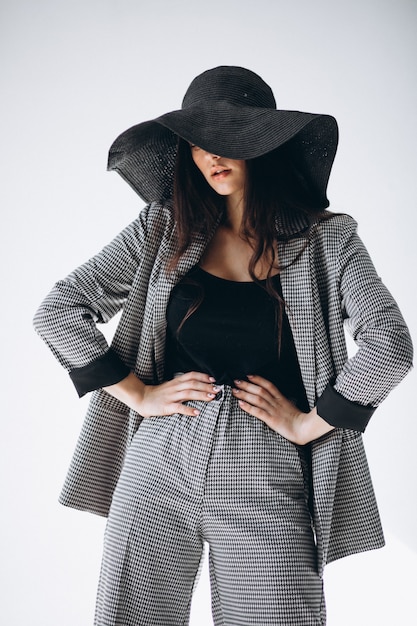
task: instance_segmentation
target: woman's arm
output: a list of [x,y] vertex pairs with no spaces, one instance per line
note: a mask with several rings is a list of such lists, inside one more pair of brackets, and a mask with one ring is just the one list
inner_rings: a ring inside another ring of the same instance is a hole
[[[324,225],[334,229],[326,234],[321,241],[328,264],[328,273],[336,270],[337,287],[332,294],[337,296],[341,314],[358,347],[357,353],[343,365],[335,380],[331,381],[317,401],[316,407],[308,413],[302,413],[284,397],[271,383],[259,377],[250,378],[251,383],[237,383],[235,393],[243,409],[261,419],[285,437],[296,443],[304,443],[319,437],[335,427],[348,428],[363,432],[375,409],[401,380],[412,367],[413,347],[408,329],[394,299],[377,274],[367,251],[356,231],[356,223],[348,216],[339,216]],[[329,332],[332,333],[332,325],[329,319]]]
[[98,329],[97,324],[106,322],[118,312],[125,302],[140,261],[147,233],[146,223],[148,208],[147,206],[134,221],[100,252],[73,272],[65,279],[58,282],[42,303],[34,317],[34,326],[59,361],[67,370],[75,372],[75,377],[84,378],[94,372],[100,377],[100,372],[110,374],[110,379],[103,378],[103,383],[116,382],[113,374],[120,375],[119,380],[127,375],[126,367],[114,352],[110,351],[105,338]]
[[[347,329],[352,336],[358,348],[356,354],[346,362],[318,399],[317,404],[318,413],[334,426],[351,428],[363,431],[376,408],[412,368],[413,348],[409,331],[395,300],[378,275],[367,251],[356,231],[356,223],[348,215],[350,229],[341,233],[338,239],[339,245],[334,263],[338,272],[338,289],[341,311]],[[328,246],[332,245],[332,239],[328,237]]]

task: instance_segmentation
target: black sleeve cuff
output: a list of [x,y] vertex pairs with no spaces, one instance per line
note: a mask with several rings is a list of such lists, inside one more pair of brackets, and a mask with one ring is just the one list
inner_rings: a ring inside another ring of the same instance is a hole
[[367,425],[376,408],[372,406],[365,406],[349,400],[337,392],[331,384],[328,384],[323,393],[318,400],[316,406],[318,415],[331,425],[337,428],[345,428],[354,430],[364,432]]
[[129,367],[125,365],[115,351],[109,349],[105,354],[87,365],[80,368],[76,368],[70,371],[69,374],[80,398],[91,391],[117,383],[126,378],[131,371]]

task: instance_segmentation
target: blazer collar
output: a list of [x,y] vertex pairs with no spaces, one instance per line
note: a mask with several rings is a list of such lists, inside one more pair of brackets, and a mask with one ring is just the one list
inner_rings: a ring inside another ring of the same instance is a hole
[[278,241],[287,241],[295,237],[306,237],[311,225],[315,219],[315,216],[311,216],[301,213],[289,210],[283,210],[276,214],[275,222],[277,237]]

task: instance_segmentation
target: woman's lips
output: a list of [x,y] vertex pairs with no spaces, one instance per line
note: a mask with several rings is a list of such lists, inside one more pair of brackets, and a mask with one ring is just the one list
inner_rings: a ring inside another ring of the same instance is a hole
[[226,177],[230,174],[231,170],[229,169],[217,169],[210,175],[217,180],[222,179]]

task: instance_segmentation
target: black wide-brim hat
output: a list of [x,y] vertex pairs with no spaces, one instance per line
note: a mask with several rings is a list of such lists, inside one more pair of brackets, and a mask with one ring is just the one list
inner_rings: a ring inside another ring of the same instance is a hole
[[247,160],[259,157],[284,145],[288,148],[287,153],[307,189],[312,208],[325,208],[330,205],[326,195],[327,186],[337,147],[338,133],[336,120],[329,115],[283,110],[278,110],[271,88],[255,73],[244,68],[232,66],[221,66],[202,73],[192,81],[185,95],[181,109],[170,112],[154,119],[134,126],[122,133],[113,143],[109,152],[108,169],[117,171],[146,202],[172,197],[175,161],[179,137],[209,152],[225,158]]

